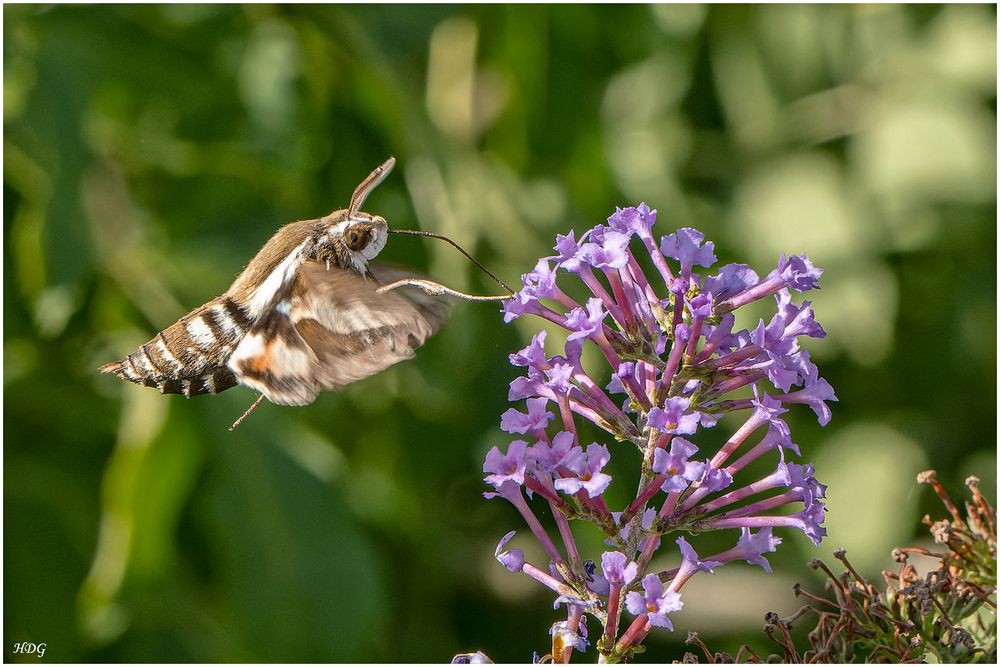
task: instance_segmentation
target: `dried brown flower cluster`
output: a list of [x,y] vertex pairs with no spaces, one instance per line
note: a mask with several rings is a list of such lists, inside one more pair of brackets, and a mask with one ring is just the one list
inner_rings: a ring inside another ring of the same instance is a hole
[[[850,563],[842,549],[834,554],[847,569],[838,576],[823,561],[815,560],[809,565],[827,574],[826,597],[815,595],[795,585],[795,594],[811,601],[786,619],[768,612],[764,632],[782,651],[763,657],[744,644],[736,654],[714,653],[692,632],[686,643],[700,647],[708,663],[746,662],[815,663],[920,663],[930,661],[941,663],[996,663],[996,512],[979,490],[979,480],[973,476],[965,480],[972,497],[966,501],[964,518],[932,471],[918,474],[918,482],[931,484],[951,516],[934,522],[928,515],[923,519],[940,551],[914,547],[897,549],[892,552],[899,569],[883,571],[884,591],[860,575]],[[793,623],[805,618],[815,619],[815,628],[808,633],[808,647],[800,647],[791,634]],[[937,560],[936,568],[921,576],[910,561],[913,554]],[[700,662],[700,656],[688,652],[682,662]]]

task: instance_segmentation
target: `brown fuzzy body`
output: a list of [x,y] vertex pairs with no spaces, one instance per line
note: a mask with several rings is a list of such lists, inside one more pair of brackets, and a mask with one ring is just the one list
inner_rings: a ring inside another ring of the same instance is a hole
[[[99,369],[103,373],[113,373],[123,379],[146,386],[155,387],[162,393],[181,394],[190,396],[208,393],[216,394],[237,384],[237,378],[226,365],[229,357],[250,327],[250,321],[243,310],[230,298],[223,295],[192,311],[120,361],[104,365]],[[202,326],[212,337],[211,341],[204,333]]]

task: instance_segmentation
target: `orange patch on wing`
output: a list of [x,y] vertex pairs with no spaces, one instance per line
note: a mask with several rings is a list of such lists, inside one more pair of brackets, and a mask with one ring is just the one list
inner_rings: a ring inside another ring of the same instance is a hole
[[264,351],[261,354],[250,360],[249,367],[250,370],[257,373],[262,374],[266,373],[270,364],[270,360],[275,343],[271,341],[266,344]]

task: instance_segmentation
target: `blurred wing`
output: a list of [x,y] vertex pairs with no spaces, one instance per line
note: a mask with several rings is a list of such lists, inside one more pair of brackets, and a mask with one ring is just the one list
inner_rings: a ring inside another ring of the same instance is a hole
[[[350,270],[335,268],[327,269],[323,263],[305,262],[287,289],[275,295],[274,303],[236,349],[228,364],[241,383],[259,391],[274,403],[296,405],[310,404],[320,391],[336,389],[374,374],[414,355],[414,350],[439,328],[447,316],[447,306],[439,299],[411,290],[403,295],[401,289],[381,296],[375,292],[380,283]],[[388,281],[410,274],[396,268],[375,266],[372,271],[377,278]]]
[[291,316],[296,328],[319,359],[318,379],[322,390],[336,389],[374,374],[394,364],[409,358],[437,330],[447,317],[447,307],[444,302],[422,294],[402,294],[400,290],[381,295],[375,292],[382,280],[393,280],[399,269],[382,266],[372,266],[373,280],[351,271],[337,270],[327,271],[323,265],[311,262],[305,266],[300,274],[303,284],[300,302],[293,306]]
[[[390,293],[403,299],[412,305],[428,322],[432,328],[432,334],[448,319],[450,309],[446,300],[439,296],[432,296],[417,288],[409,287],[403,287]],[[408,268],[384,263],[378,263],[370,266],[369,270],[380,284],[387,284],[405,278],[423,278],[426,277]],[[383,295],[379,298],[385,298],[391,295]]]

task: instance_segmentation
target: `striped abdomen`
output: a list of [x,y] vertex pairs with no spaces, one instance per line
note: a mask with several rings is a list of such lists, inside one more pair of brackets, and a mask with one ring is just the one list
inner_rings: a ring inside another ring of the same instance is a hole
[[124,379],[135,383],[158,388],[161,393],[175,393],[189,396],[207,393],[218,393],[237,384],[236,378],[226,365],[231,354],[250,326],[250,321],[245,312],[229,297],[221,296],[192,311],[121,361],[104,365],[99,369],[105,373],[111,372]]

